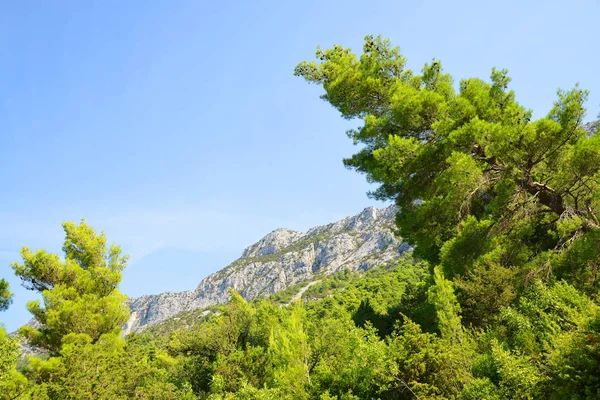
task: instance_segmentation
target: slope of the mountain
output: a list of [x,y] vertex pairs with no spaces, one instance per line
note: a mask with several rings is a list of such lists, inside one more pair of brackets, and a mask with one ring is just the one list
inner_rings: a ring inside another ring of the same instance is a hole
[[598,129],[598,125],[600,124],[600,121],[593,121],[595,122],[590,122],[586,124],[583,125],[583,128],[590,136],[596,133]]
[[305,281],[313,280],[319,276],[329,275],[347,268],[353,271],[370,268],[388,262],[410,248],[395,237],[392,230],[396,208],[391,206],[385,209],[367,208],[359,214],[328,225],[313,228],[304,233],[283,229],[277,229],[243,251],[241,257],[222,270],[205,278],[195,290],[176,293],[164,293],[156,295],[149,295],[130,300],[131,316],[124,328],[124,333],[139,332],[183,312],[188,312],[227,302],[230,297],[228,289],[233,289],[249,300],[261,295],[269,295]]

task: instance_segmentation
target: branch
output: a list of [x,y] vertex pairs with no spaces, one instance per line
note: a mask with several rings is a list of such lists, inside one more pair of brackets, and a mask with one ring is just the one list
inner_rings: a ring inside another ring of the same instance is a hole
[[[526,179],[524,179],[518,184],[530,194],[537,197],[540,203],[546,206],[560,216],[565,210],[565,209],[562,197],[552,189],[545,184],[541,184],[537,182],[532,182],[526,173]],[[499,171],[504,169],[498,162],[495,156],[489,157],[485,154],[485,150],[478,144],[474,144],[472,148],[472,153],[479,159],[487,163],[492,170]]]
[[523,180],[520,185],[530,194],[537,197],[540,203],[546,206],[558,215],[564,214],[565,208],[562,196],[552,189],[545,184],[542,184],[537,182],[533,182],[529,180]]

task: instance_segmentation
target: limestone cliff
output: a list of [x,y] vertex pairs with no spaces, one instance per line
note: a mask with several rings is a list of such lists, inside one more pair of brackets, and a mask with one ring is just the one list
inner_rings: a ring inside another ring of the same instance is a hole
[[308,281],[323,275],[328,275],[347,268],[351,270],[366,269],[392,260],[408,249],[407,245],[401,243],[392,231],[396,208],[392,206],[384,209],[367,208],[359,214],[328,225],[313,228],[304,233],[285,229],[277,229],[244,250],[241,257],[222,270],[203,279],[195,290],[176,293],[164,293],[157,295],[149,295],[130,300],[131,316],[124,328],[125,333],[138,332],[157,324],[184,311],[190,311],[229,301],[229,287],[241,293],[243,297],[249,300],[261,295],[268,295],[304,281]]

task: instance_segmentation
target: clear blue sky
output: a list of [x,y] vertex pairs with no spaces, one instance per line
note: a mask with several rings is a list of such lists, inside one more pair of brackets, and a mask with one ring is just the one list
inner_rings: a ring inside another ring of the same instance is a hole
[[365,34],[381,34],[401,46],[411,68],[418,70],[435,56],[454,77],[488,77],[492,66],[509,68],[518,100],[540,117],[551,107],[557,88],[571,88],[576,81],[590,90],[588,121],[600,112],[600,52],[600,4],[597,0],[472,2],[450,1],[138,1],[21,1],[0,4],[0,191],[0,275],[9,279],[17,295],[11,309],[0,317],[11,331],[29,319],[24,303],[33,296],[20,287],[9,266],[23,245],[59,252],[63,236],[60,222],[84,218],[133,256],[121,287],[129,296],[194,288],[203,277],[221,268],[240,255],[243,248],[279,226],[302,230],[346,216],[374,203],[364,195],[369,188],[363,177],[343,168],[341,160],[355,150],[343,132],[356,124],[342,120],[332,108],[318,98],[322,90],[293,76],[293,67],[301,60],[313,57],[316,46],[328,47],[336,43],[359,50]]

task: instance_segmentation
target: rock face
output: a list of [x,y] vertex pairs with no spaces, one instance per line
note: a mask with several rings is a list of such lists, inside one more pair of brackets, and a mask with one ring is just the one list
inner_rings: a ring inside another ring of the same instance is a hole
[[304,233],[283,229],[277,229],[244,250],[241,257],[222,270],[203,279],[195,290],[176,293],[164,293],[157,295],[149,295],[130,300],[131,316],[124,328],[124,333],[138,332],[157,324],[184,311],[189,311],[227,302],[231,298],[227,289],[231,288],[249,300],[261,295],[268,295],[303,281],[311,280],[323,275],[328,275],[347,268],[351,270],[365,269],[388,262],[400,256],[402,252],[409,250],[409,246],[400,242],[392,231],[396,208],[391,206],[385,209],[367,208],[359,214],[328,225],[313,228]]
[[251,246],[245,249],[242,255],[242,258],[250,258],[274,254],[280,251],[304,236],[304,234],[302,233],[286,229],[277,229],[267,235],[258,242]]
[[590,122],[584,125],[583,124],[583,128],[590,136],[596,133],[600,124],[600,121],[596,121],[594,122]]

